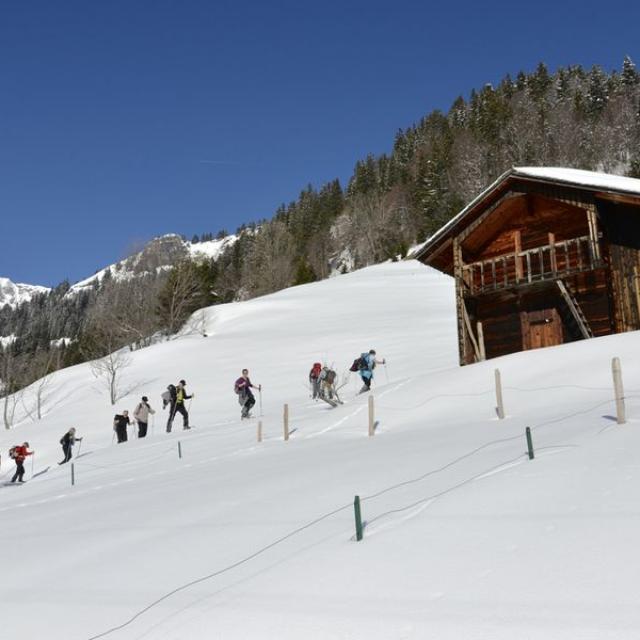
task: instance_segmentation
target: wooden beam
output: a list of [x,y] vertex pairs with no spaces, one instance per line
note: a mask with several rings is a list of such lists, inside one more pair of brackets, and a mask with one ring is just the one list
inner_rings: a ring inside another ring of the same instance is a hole
[[554,276],[557,272],[557,265],[555,243],[555,233],[548,233],[548,242],[550,249],[550,263],[551,271]]
[[521,236],[521,232],[519,228],[513,232],[514,246],[515,256],[515,260],[516,282],[520,282],[523,276],[523,270],[522,259],[520,255],[522,249]]
[[483,328],[482,322],[477,321],[478,344],[480,355],[480,360],[482,361],[486,360],[486,353],[484,337]]
[[467,336],[464,318],[465,311],[464,294],[463,269],[462,253],[458,237],[454,237],[453,242],[453,251],[454,273],[456,293],[456,304],[460,365],[468,364],[467,351]]
[[629,195],[601,192],[597,192],[593,195],[599,199],[620,203],[629,204],[637,206],[640,206],[640,196],[638,195],[635,196],[630,194]]
[[467,237],[479,226],[484,223],[487,217],[491,215],[502,203],[511,198],[517,197],[521,194],[514,194],[508,191],[503,195],[492,205],[487,209],[473,222],[460,232],[457,238],[460,243]]
[[480,350],[473,331],[466,307],[463,299],[463,312],[465,324],[468,331],[468,334],[473,346],[475,354],[476,360],[481,361]]
[[590,244],[592,261],[600,261],[600,249],[598,235],[598,228],[597,215],[595,205],[589,205],[587,208],[587,216],[589,228]]

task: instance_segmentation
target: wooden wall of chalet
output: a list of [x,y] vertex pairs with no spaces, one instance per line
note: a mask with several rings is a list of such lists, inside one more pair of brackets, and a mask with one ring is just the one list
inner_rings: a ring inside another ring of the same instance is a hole
[[[551,260],[560,272],[570,265],[577,266],[590,250],[590,225],[599,210],[591,193],[571,188],[523,184],[505,194],[490,216],[464,231],[460,243],[464,265],[479,264],[511,253],[512,258],[497,264],[489,278],[521,283],[523,273],[532,268],[531,264],[523,265],[517,254],[545,246],[561,247],[567,241],[563,252],[549,249],[531,255],[539,261],[541,271],[552,272]],[[491,358],[538,346],[534,333],[540,329],[531,326],[531,319],[544,318],[546,322],[560,322],[561,326],[555,332],[550,326],[546,332],[550,336],[558,335],[558,342],[569,342],[583,337],[574,327],[555,279],[548,278],[544,281],[524,287],[515,286],[491,293],[485,290],[479,295],[467,292],[466,302],[472,325],[482,322],[486,357]],[[575,273],[564,273],[561,278],[579,305],[594,336],[608,335],[616,330],[618,314],[624,318],[623,322],[627,328],[634,322],[640,327],[640,295],[634,294],[634,301],[623,306],[615,303],[618,297],[629,301],[631,283],[637,286],[640,266],[635,249],[632,261],[629,249],[620,243],[604,250],[603,260],[597,268]],[[477,360],[467,329],[460,342],[461,362],[468,363]],[[473,268],[466,273],[468,284],[481,289],[482,280],[486,284],[487,274]],[[616,265],[617,283],[615,290],[610,284],[608,261]],[[605,232],[599,248],[608,247],[609,237]],[[635,211],[638,221],[637,236],[640,240],[640,211]],[[628,231],[610,223],[623,237]]]
[[597,205],[605,239],[606,257],[610,270],[615,326],[615,332],[621,332],[640,329],[640,207],[627,204],[600,200]]
[[491,358],[539,346],[546,342],[565,342],[640,329],[640,195],[596,192],[593,188],[546,182],[514,174],[469,207],[464,217],[439,238],[421,260],[455,277],[460,364],[471,363],[483,357]]
[[[569,324],[560,293],[555,283],[541,284],[519,294],[506,292],[492,296],[483,296],[467,302],[469,312],[474,321],[482,322],[484,335],[486,358],[493,358],[525,350],[526,339],[522,332],[522,312],[533,312],[554,309],[558,312],[562,321],[562,343],[582,339],[577,333],[569,331]],[[601,269],[593,272],[576,274],[565,278],[565,282],[575,293],[574,297],[580,305],[595,337],[612,334],[613,319],[606,269]],[[468,345],[467,354],[472,355],[472,345]],[[476,358],[469,358],[467,363],[473,362]]]

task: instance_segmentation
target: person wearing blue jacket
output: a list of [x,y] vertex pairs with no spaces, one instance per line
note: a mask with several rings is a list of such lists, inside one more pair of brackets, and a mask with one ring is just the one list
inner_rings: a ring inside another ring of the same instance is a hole
[[363,381],[364,385],[360,392],[361,393],[370,391],[372,379],[373,379],[373,371],[377,363],[378,364],[385,364],[385,359],[379,360],[376,357],[376,351],[372,349],[367,353],[363,353],[361,356],[361,368],[358,370]]

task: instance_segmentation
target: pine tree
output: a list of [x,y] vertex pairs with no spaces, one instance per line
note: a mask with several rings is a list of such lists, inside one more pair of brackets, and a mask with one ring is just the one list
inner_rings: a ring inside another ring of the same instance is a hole
[[621,76],[621,81],[624,86],[628,88],[634,87],[638,84],[639,80],[639,76],[636,70],[636,66],[633,62],[629,56],[625,56],[623,63],[622,71]]

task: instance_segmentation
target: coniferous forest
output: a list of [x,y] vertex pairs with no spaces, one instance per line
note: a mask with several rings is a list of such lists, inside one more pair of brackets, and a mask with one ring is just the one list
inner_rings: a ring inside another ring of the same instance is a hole
[[[347,185],[335,180],[321,186],[306,185],[295,201],[281,205],[271,217],[239,227],[236,240],[216,259],[191,260],[178,236],[152,241],[141,253],[119,262],[100,280],[70,296],[68,282],[13,309],[7,306],[0,309],[0,335],[16,337],[0,350],[0,396],[15,391],[59,368],[102,357],[119,347],[142,348],[153,339],[176,332],[196,309],[206,305],[250,298],[407,254],[408,247],[428,237],[504,171],[513,166],[560,166],[606,172],[640,178],[640,78],[631,59],[625,59],[620,70],[608,72],[596,66],[588,70],[576,65],[550,73],[542,62],[533,72],[504,77],[498,86],[486,85],[456,99],[447,113],[434,110],[413,126],[398,130],[387,155],[370,155],[357,162]],[[226,231],[193,237],[193,242],[225,237]],[[136,277],[118,278],[118,269]]]

